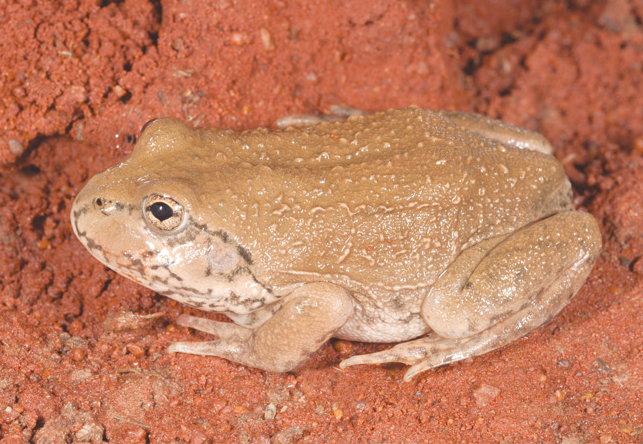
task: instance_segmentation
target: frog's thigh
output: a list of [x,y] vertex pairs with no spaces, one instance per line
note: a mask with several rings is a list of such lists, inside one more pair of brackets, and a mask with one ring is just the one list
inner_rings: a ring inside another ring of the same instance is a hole
[[422,307],[422,314],[433,331],[432,335],[395,346],[391,349],[369,355],[351,357],[340,364],[342,368],[357,364],[400,362],[413,365],[405,375],[406,380],[427,369],[488,352],[520,337],[554,317],[578,290],[586,278],[600,250],[600,234],[595,220],[589,214],[571,211],[542,220],[501,239],[491,239],[463,251],[433,286]]
[[[282,308],[263,324],[242,337],[230,337],[213,341],[197,343],[182,342],[171,344],[169,351],[221,357],[238,363],[273,372],[283,372],[295,369],[302,363],[335,333],[347,320],[353,312],[353,303],[351,297],[343,288],[328,283],[310,283],[302,286],[289,295]],[[211,327],[199,325],[201,330],[206,330]],[[198,327],[196,322],[193,327]]]
[[550,155],[553,153],[553,148],[547,139],[539,133],[531,131],[478,114],[456,111],[441,111],[442,114],[458,125],[471,132],[477,133],[488,139],[494,140],[503,144],[523,149],[527,149]]
[[533,306],[540,301],[549,301],[549,311],[545,317],[551,318],[562,308],[580,287],[589,273],[589,267],[581,267],[584,273],[578,273],[578,266],[584,263],[592,264],[600,250],[600,234],[594,218],[589,214],[570,210],[534,223],[513,233],[487,252],[475,246],[461,253],[432,287],[422,306],[422,315],[430,327],[441,336],[454,339],[472,336],[518,312],[529,313],[533,311]]

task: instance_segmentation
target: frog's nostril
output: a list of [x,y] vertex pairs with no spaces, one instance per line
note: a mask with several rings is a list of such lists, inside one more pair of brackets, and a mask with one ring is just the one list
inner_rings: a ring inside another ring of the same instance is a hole
[[95,211],[99,211],[105,215],[109,215],[119,208],[119,203],[112,200],[102,197],[97,197],[92,200],[93,207]]

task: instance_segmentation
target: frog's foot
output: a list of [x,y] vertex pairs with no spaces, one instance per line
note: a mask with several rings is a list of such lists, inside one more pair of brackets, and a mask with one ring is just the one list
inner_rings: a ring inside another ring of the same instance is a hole
[[362,364],[375,364],[397,362],[406,364],[411,366],[405,374],[404,378],[407,382],[420,373],[440,366],[483,354],[503,346],[522,336],[527,332],[541,325],[548,319],[551,308],[550,301],[542,301],[535,305],[529,313],[519,312],[483,331],[471,337],[454,339],[441,337],[434,333],[428,336],[404,343],[399,344],[390,349],[371,354],[352,357],[340,362],[340,368]]
[[324,122],[344,121],[348,117],[355,115],[363,115],[368,114],[361,110],[339,105],[331,105],[329,108],[331,115],[316,115],[312,114],[308,115],[292,115],[281,118],[275,122],[275,126],[279,128],[312,126]]
[[343,288],[327,283],[310,283],[301,286],[288,296],[280,309],[265,322],[256,328],[248,328],[229,323],[220,322],[184,315],[177,319],[178,324],[218,336],[219,340],[204,342],[176,342],[169,345],[168,352],[176,352],[201,355],[217,356],[234,362],[272,372],[284,372],[293,370],[299,366],[337,331],[344,325],[353,312],[353,303],[351,297]]
[[490,327],[472,336],[460,338],[443,338],[436,334],[400,344],[390,349],[371,354],[352,357],[340,363],[340,369],[353,365],[398,362],[411,365],[404,377],[404,381],[409,381],[415,376],[427,370],[447,364],[486,353],[501,347],[515,340],[547,322],[564,307],[580,285],[579,280],[574,278],[578,276],[586,277],[593,263],[593,259],[585,258],[568,270],[569,274],[555,279],[551,286],[541,293],[542,298],[536,301],[526,310],[519,311],[494,324]]
[[408,381],[418,374],[426,370],[463,359],[462,350],[464,340],[442,338],[437,335],[432,335],[397,345],[390,349],[370,354],[354,356],[344,360],[338,365],[342,369],[354,365],[392,363],[403,363],[411,366],[404,376],[404,380]]

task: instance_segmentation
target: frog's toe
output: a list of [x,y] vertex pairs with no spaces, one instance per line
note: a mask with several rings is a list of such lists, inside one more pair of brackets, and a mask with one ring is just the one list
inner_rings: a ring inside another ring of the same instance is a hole
[[227,359],[237,354],[247,354],[247,344],[243,342],[235,340],[213,340],[215,341],[195,342],[171,342],[166,351],[169,353],[180,353],[207,356],[212,356],[221,357]]
[[167,349],[167,353],[175,353],[198,354],[205,354],[203,345],[208,343],[200,342],[171,342]]
[[213,321],[209,319],[183,314],[176,319],[177,325],[190,328],[223,338],[246,338],[251,334],[252,330],[235,324],[234,323]]
[[182,314],[178,316],[176,320],[176,324],[180,326],[193,328],[197,329],[196,325],[205,319],[185,314]]
[[370,354],[354,356],[341,361],[338,368],[343,369],[352,366],[357,365],[374,364],[378,364],[390,362],[395,362],[395,360],[392,356],[388,355],[384,352],[379,352]]
[[426,358],[428,352],[426,348],[422,346],[412,345],[409,343],[402,343],[390,349],[370,354],[354,356],[342,361],[338,366],[342,369],[353,365],[374,364],[390,363],[395,362],[410,365],[414,364],[421,360]]
[[407,371],[404,376],[404,381],[408,382],[416,376],[421,373],[442,364],[438,363],[434,363],[427,361],[423,361],[411,366]]

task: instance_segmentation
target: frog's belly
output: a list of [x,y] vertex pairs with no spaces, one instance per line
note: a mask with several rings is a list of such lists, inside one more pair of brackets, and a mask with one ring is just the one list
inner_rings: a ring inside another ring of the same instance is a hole
[[419,314],[410,314],[405,320],[393,320],[371,319],[367,318],[359,311],[354,315],[332,336],[337,338],[355,341],[380,343],[399,342],[406,341],[424,335],[430,331],[428,325],[424,322]]

